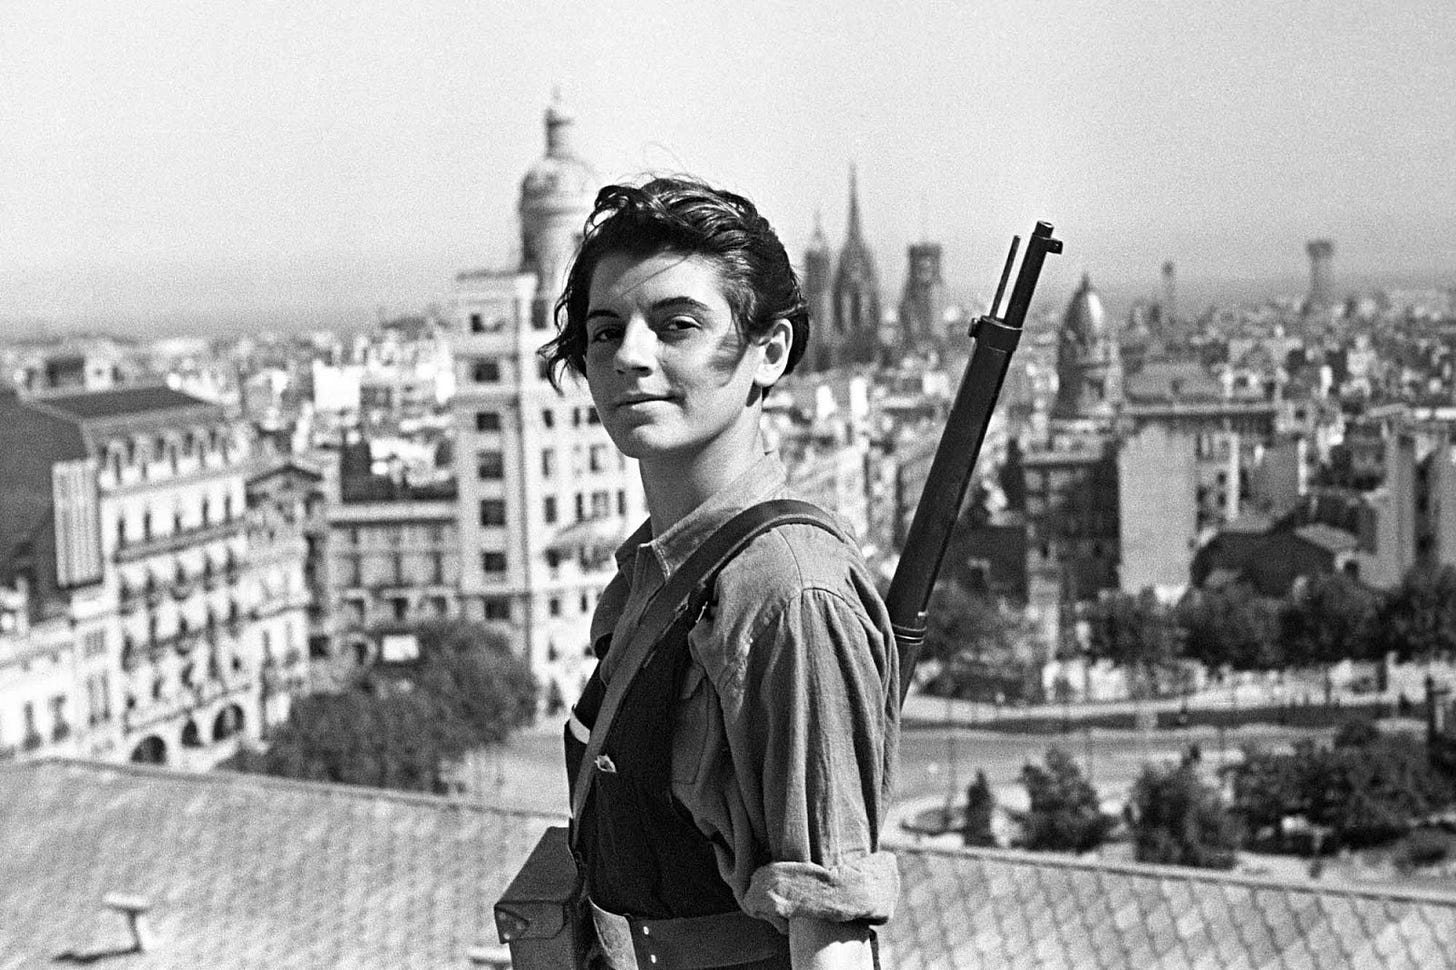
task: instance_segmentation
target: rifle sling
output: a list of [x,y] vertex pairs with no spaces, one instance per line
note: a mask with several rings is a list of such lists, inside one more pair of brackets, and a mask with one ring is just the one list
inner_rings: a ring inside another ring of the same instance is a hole
[[583,755],[576,772],[571,815],[572,843],[575,847],[577,828],[596,774],[595,763],[605,743],[611,725],[631,685],[673,623],[685,619],[695,623],[720,570],[755,537],[773,528],[794,523],[818,526],[847,541],[846,537],[825,511],[808,502],[792,499],[779,499],[756,504],[739,513],[708,537],[649,600],[615,673],[607,685]]

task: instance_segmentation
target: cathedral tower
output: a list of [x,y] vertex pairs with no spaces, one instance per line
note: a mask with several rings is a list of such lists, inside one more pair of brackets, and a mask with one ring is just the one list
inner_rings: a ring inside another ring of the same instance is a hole
[[826,336],[833,324],[830,294],[832,267],[832,254],[823,230],[821,219],[816,215],[815,228],[805,253],[801,289],[809,309],[811,344],[806,364],[814,370],[823,370],[832,366],[833,362]]
[[872,255],[863,238],[858,204],[856,171],[851,165],[848,230],[845,242],[841,250],[833,287],[832,304],[833,325],[830,332],[825,334],[834,365],[853,362],[873,362],[877,355],[881,317],[877,275]]
[[907,275],[900,305],[899,324],[899,338],[904,346],[931,343],[940,344],[944,338],[944,286],[941,269],[942,247],[937,243],[923,242],[909,245]]
[[566,272],[580,242],[585,220],[591,211],[599,180],[589,165],[577,155],[573,135],[574,118],[563,104],[558,91],[545,113],[546,152],[523,177],[519,205],[521,236],[521,271],[536,274],[538,289],[532,320],[539,327],[545,324],[552,306],[564,286]]
[[1057,359],[1058,389],[1052,416],[1065,419],[1107,416],[1122,400],[1122,369],[1118,341],[1111,329],[1099,295],[1090,282],[1090,277],[1084,274],[1081,284],[1069,304],[1064,316],[1060,334]]

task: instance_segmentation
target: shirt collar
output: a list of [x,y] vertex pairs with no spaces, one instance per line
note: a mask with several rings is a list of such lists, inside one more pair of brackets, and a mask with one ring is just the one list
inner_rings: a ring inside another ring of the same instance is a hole
[[670,576],[705,539],[740,511],[773,497],[786,488],[786,472],[776,452],[769,451],[763,454],[738,476],[715,493],[658,537],[652,536],[650,519],[633,532],[617,551],[616,556],[619,568],[625,568],[640,548],[650,549],[657,559],[665,579]]

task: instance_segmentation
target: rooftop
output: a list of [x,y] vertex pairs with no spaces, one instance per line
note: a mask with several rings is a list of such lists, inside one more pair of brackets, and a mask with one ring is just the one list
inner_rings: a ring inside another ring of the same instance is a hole
[[212,406],[209,402],[166,386],[148,386],[70,394],[38,396],[27,402],[78,421],[117,418],[139,414],[198,407]]
[[[0,846],[0,970],[67,963],[131,970],[158,968],[468,968],[471,948],[495,942],[492,906],[552,817],[499,810],[460,800],[223,773],[192,775],[141,766],[49,760],[0,768],[0,804],[7,808]],[[1054,855],[983,849],[944,850],[897,846],[903,888],[897,917],[881,932],[885,967],[1036,967],[1419,967],[1456,966],[1456,895],[1289,883],[1179,868],[1090,862]],[[116,893],[145,904],[158,944],[146,953],[135,953],[124,917],[102,905],[103,898]]]

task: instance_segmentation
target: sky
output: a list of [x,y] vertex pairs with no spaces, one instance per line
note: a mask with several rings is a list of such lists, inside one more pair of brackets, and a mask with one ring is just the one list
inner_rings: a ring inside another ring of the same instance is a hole
[[832,245],[844,238],[848,165],[858,165],[863,227],[877,258],[886,304],[897,302],[908,242],[939,240],[953,292],[991,290],[1011,235],[1047,219],[1067,245],[1042,278],[1048,299],[1069,293],[1083,273],[1117,294],[1156,293],[1162,261],[1174,260],[1181,282],[1302,279],[1307,238],[1333,238],[1336,283],[1382,274],[1456,279],[1456,3],[1334,0],[943,0],[931,3],[759,2],[345,2],[116,3],[112,0],[0,0],[0,320],[155,332],[346,325],[448,299],[457,271],[515,261],[519,179],[543,150],[542,112],[558,86],[577,118],[577,143],[605,182],[657,171],[689,171],[753,197],[798,258],[819,214]]

